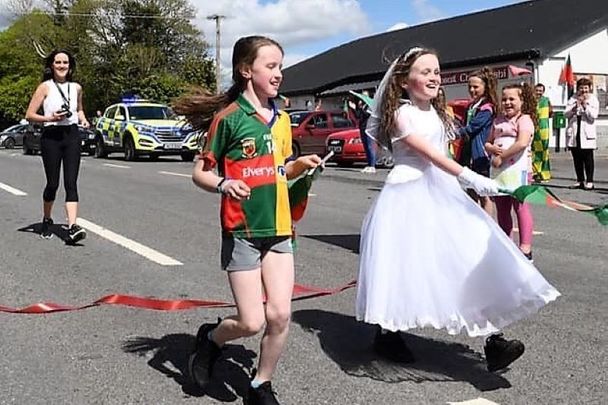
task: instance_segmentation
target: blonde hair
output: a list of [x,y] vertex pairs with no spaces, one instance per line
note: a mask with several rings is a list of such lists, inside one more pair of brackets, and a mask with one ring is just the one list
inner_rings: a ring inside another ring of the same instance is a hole
[[[395,113],[401,104],[403,99],[409,99],[407,91],[403,89],[402,84],[408,77],[412,66],[417,59],[424,55],[429,54],[437,56],[436,52],[430,49],[424,48],[416,48],[415,52],[408,52],[402,55],[398,58],[384,95],[381,101],[381,105],[382,115],[378,137],[378,142],[382,145],[392,150],[391,135],[395,128]],[[451,137],[454,130],[454,125],[446,110],[445,104],[441,103],[439,98],[433,98],[431,103],[442,122],[447,134]]]
[[233,48],[232,65],[232,76],[233,84],[227,91],[217,95],[213,94],[207,89],[196,87],[192,89],[189,93],[178,98],[173,104],[173,110],[178,114],[184,115],[191,124],[195,130],[207,130],[211,124],[214,114],[222,109],[237,99],[240,93],[244,91],[248,81],[241,75],[241,70],[252,65],[257,57],[259,49],[264,46],[275,46],[284,54],[283,50],[279,43],[269,38],[262,36],[249,36],[240,38],[235,44]]

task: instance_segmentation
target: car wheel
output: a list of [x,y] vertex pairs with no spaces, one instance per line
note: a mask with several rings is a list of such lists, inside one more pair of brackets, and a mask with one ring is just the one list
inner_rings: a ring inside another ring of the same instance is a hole
[[134,143],[131,137],[129,136],[125,138],[123,147],[124,149],[124,159],[127,161],[135,161],[137,158],[137,156]]
[[4,145],[6,149],[13,149],[15,146],[15,140],[12,138],[8,138],[4,141]]
[[296,159],[301,155],[301,151],[300,147],[296,142],[292,142],[292,154],[291,159]]
[[96,158],[103,158],[107,157],[107,154],[103,140],[101,136],[97,136],[96,140],[96,144],[94,154]]
[[191,162],[194,160],[195,154],[192,152],[182,152],[181,155],[182,160],[186,162]]

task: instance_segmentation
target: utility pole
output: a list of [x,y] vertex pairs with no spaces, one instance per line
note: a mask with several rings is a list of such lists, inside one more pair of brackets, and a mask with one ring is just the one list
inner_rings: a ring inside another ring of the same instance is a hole
[[221,19],[226,18],[224,15],[215,14],[205,17],[209,20],[215,20],[216,26],[216,37],[215,54],[216,60],[215,64],[216,70],[216,93],[218,94],[220,93],[221,75],[220,49],[221,40],[220,25]]

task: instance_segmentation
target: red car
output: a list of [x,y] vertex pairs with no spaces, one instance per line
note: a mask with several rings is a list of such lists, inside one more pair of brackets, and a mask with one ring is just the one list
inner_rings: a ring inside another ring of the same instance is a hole
[[340,166],[350,166],[356,162],[366,162],[366,156],[361,138],[359,129],[357,128],[337,132],[328,136],[326,143],[326,152],[334,151],[334,155],[331,160],[335,162]]
[[[333,133],[327,137],[326,146],[326,152],[333,151],[335,156],[330,160],[335,162],[340,166],[350,166],[357,162],[366,163],[366,157],[363,145],[360,137],[360,133],[358,128]],[[469,99],[454,99],[447,104],[452,107],[456,119],[461,123],[466,113],[466,107],[469,103]],[[377,166],[391,167],[393,163],[389,156],[378,158]]]
[[322,155],[326,150],[326,140],[327,136],[335,132],[347,129],[357,129],[357,122],[352,113],[337,110],[335,111],[294,111],[289,113],[292,127],[292,157],[297,159],[300,155],[313,154]]

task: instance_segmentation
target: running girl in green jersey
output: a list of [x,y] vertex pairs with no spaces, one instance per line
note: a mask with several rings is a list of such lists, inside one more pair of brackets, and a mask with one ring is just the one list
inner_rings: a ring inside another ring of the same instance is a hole
[[[221,266],[227,273],[238,313],[215,324],[203,324],[198,331],[195,349],[189,360],[189,371],[195,383],[202,387],[210,380],[214,364],[221,354],[221,347],[228,341],[247,336],[252,336],[264,329],[257,372],[253,376],[246,400],[246,404],[278,404],[273,392],[270,381],[286,342],[291,314],[291,302],[294,279],[294,264],[291,240],[292,230],[287,181],[320,164],[322,159],[315,155],[303,156],[295,160],[287,162],[292,152],[291,127],[288,114],[278,110],[273,102],[282,79],[283,50],[277,42],[261,36],[250,36],[238,40],[234,46],[232,62],[234,85],[225,93],[215,97],[201,90],[183,97],[176,102],[175,111],[186,116],[196,129],[208,129],[206,145],[193,170],[193,182],[206,191],[222,193],[221,212],[222,237]],[[263,290],[267,296],[264,304]]]

